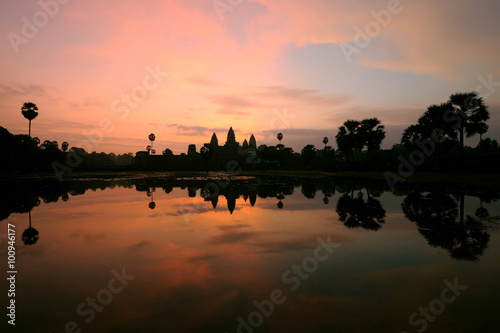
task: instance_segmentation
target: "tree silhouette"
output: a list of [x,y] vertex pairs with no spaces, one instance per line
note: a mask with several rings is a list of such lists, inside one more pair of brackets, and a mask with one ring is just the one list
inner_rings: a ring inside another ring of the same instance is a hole
[[326,137],[324,137],[322,142],[323,142],[325,146],[325,150],[326,148],[327,143],[328,145],[329,139]]
[[366,164],[368,164],[369,157],[370,153],[376,150],[380,150],[381,143],[385,136],[384,126],[380,124],[382,123],[376,118],[371,118],[362,120],[361,127],[359,131],[359,135],[361,136],[360,140],[367,149],[366,160]]
[[37,107],[34,103],[29,102],[25,102],[27,103],[24,103],[21,110],[22,110],[22,114],[25,118],[29,120],[29,137],[31,137],[31,121],[37,117],[38,116]]
[[307,145],[302,149],[301,154],[304,160],[305,165],[309,165],[313,158],[315,157],[316,153],[316,148],[312,145],[308,144],[310,145]]
[[61,145],[61,148],[63,152],[66,152],[68,150],[69,146],[68,142],[64,141]]
[[422,116],[418,119],[417,124],[409,126],[403,133],[401,142],[408,151],[413,151],[421,148],[423,142],[432,142],[430,146],[435,146],[435,150],[428,151],[427,154],[431,158],[435,159],[438,167],[439,165],[440,156],[451,149],[457,143],[457,134],[451,125],[449,121],[446,120],[445,116],[452,108],[451,103],[445,103],[440,105],[433,105],[429,106]]
[[153,149],[154,145],[153,147],[155,139],[155,134],[151,133],[148,137],[151,142],[151,151],[153,155],[155,154],[155,150]]
[[163,151],[163,156],[165,156],[169,157],[173,156],[173,154],[172,150],[171,150],[167,148]]
[[281,144],[281,140],[283,139],[283,134],[282,133],[278,133],[277,136],[278,141],[279,139],[279,144]]
[[339,150],[343,152],[349,162],[349,156],[354,164],[355,161],[354,154],[354,150],[361,150],[364,145],[359,136],[358,133],[361,123],[355,120],[348,120],[342,125],[344,126],[339,127],[339,131],[336,136],[336,140],[337,144]]
[[208,172],[210,158],[211,158],[213,152],[211,148],[210,144],[204,144],[204,146],[200,148],[200,153],[203,159],[205,160],[206,164],[206,171]]
[[150,154],[152,149],[151,145],[147,145],[146,149],[148,152],[148,154]]
[[483,134],[487,131],[488,127],[485,122],[489,119],[489,112],[482,98],[478,96],[477,92],[469,92],[467,93],[458,93],[450,95],[449,102],[453,108],[453,114],[459,117],[460,121],[456,125],[459,135],[459,139],[461,151],[461,159],[463,164],[464,158],[464,134],[468,138],[480,133]]
[[39,232],[35,229],[31,227],[31,209],[29,212],[29,228],[28,228],[23,232],[22,237],[23,243],[26,245],[32,245],[36,243],[38,241],[39,237]]

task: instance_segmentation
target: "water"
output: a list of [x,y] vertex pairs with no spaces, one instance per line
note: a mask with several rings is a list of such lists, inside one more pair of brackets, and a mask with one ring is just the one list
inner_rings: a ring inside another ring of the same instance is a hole
[[[56,180],[20,180],[2,183],[0,259],[7,277],[7,225],[15,225],[16,241],[16,326],[7,325],[3,314],[2,332],[177,332],[419,332],[496,332],[500,293],[499,235],[500,195],[496,189],[448,187],[431,184],[413,184],[392,193],[384,185],[373,182],[332,179],[307,179],[276,177],[248,177],[156,175],[127,175],[112,179],[91,177],[61,183]],[[10,287],[4,278],[1,284],[5,310],[9,300],[5,293]]]

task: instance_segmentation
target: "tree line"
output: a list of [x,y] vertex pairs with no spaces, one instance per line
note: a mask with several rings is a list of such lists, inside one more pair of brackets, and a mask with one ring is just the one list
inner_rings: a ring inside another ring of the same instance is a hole
[[[323,138],[324,147],[318,149],[312,144],[305,145],[299,153],[283,144],[284,134],[279,132],[276,137],[279,142],[275,145],[261,145],[254,149],[243,147],[243,152],[236,157],[239,162],[249,168],[352,170],[368,169],[379,170],[397,169],[402,160],[420,159],[419,165],[422,170],[437,170],[448,169],[475,170],[485,166],[494,171],[500,163],[500,146],[497,140],[483,137],[488,129],[489,111],[482,98],[476,92],[454,93],[442,104],[429,106],[425,112],[418,118],[416,123],[409,126],[403,131],[400,142],[388,150],[382,150],[381,145],[386,136],[385,127],[377,117],[359,120],[349,119],[340,126],[335,137],[337,151],[330,145],[328,136]],[[69,148],[68,142],[63,142],[60,148],[58,142],[47,140],[42,142],[37,138],[31,138],[31,123],[38,115],[38,108],[35,103],[27,102],[21,107],[21,113],[29,122],[28,135],[12,135],[2,128],[0,131],[2,155],[6,157],[2,166],[21,169],[45,169],[54,161],[64,162],[65,157],[70,151],[77,152],[83,159],[81,168],[93,168],[132,165],[134,158],[130,153],[124,155],[89,153],[78,147]],[[224,163],[215,163],[210,160],[225,158],[211,151],[211,146],[207,144],[201,147],[198,154],[194,145],[190,145],[187,155],[181,153],[181,159],[172,165],[179,169],[190,164],[190,169],[217,169]],[[148,137],[151,144],[146,147],[147,155],[155,155],[154,141],[156,137],[152,132]],[[479,144],[474,148],[466,146],[465,139],[480,135]],[[163,157],[173,159],[175,155],[167,147],[162,153]],[[159,164],[168,168],[169,163]],[[248,160],[248,154],[256,158]],[[200,163],[193,167],[193,161]],[[236,156],[225,156],[232,159]]]

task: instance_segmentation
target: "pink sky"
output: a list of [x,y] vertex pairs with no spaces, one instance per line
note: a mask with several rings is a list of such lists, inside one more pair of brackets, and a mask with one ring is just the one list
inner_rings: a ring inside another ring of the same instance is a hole
[[[0,103],[1,125],[14,134],[27,133],[28,123],[21,115],[20,108],[27,100],[36,103],[40,110],[32,125],[32,134],[43,140],[69,141],[70,146],[87,146],[90,150],[121,153],[143,150],[148,143],[148,133],[155,132],[157,152],[169,148],[178,153],[187,151],[187,145],[193,143],[199,148],[215,131],[223,144],[229,126],[235,129],[237,140],[242,141],[254,133],[258,143],[276,144],[275,133],[284,133],[283,143],[299,151],[308,142],[321,148],[324,135],[333,143],[338,128],[345,120],[378,117],[387,128],[387,137],[382,146],[389,148],[400,139],[403,129],[416,121],[429,104],[444,102],[453,92],[479,90],[490,110],[490,130],[486,135],[498,140],[500,136],[500,45],[498,41],[500,5],[497,1],[402,1],[396,6],[393,1],[277,0],[242,1],[233,7],[227,0],[172,1],[100,1],[64,0],[20,1],[9,1],[0,14],[0,28],[4,36],[0,44]],[[355,46],[356,28],[364,32],[367,26],[376,29],[365,46],[348,61],[342,51],[343,42]],[[394,10],[390,17],[379,15],[383,21],[377,22],[371,12],[386,12]],[[123,103],[122,97],[135,93],[136,102]],[[38,24],[37,31],[30,30],[25,22]],[[98,126],[103,120],[111,125],[103,129]],[[150,71],[158,71],[157,78],[151,77]],[[53,15],[43,14],[43,7]]]

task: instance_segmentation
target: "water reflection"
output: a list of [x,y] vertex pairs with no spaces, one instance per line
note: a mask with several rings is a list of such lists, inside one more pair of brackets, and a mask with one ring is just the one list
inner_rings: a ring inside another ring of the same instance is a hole
[[39,232],[31,226],[31,209],[29,212],[29,227],[23,232],[22,237],[23,243],[26,245],[32,245],[36,243],[38,241],[39,237]]
[[[465,327],[462,332],[473,331],[479,319],[484,326],[496,323],[495,303],[500,291],[495,283],[498,279],[499,232],[491,229],[500,212],[496,204],[497,193],[481,189],[468,189],[415,184],[392,194],[380,183],[332,178],[314,179],[275,177],[183,177],[147,177],[132,179],[85,179],[64,182],[36,179],[3,183],[1,214],[3,222],[16,225],[19,231],[28,230],[17,243],[17,257],[22,269],[19,279],[19,329],[28,332],[61,332],[68,321],[74,320],[84,332],[143,332],[164,332],[165,328],[177,332],[237,332],[238,316],[245,319],[257,309],[254,300],[263,305],[274,289],[284,290],[286,299],[256,332],[325,332],[334,327],[340,332],[397,332],[414,330],[408,323],[408,316],[438,296],[443,280],[458,276],[460,282],[469,286],[462,296],[429,327],[429,332],[461,332],[446,324],[458,322]],[[78,304],[98,295],[112,277],[111,269],[120,271],[123,266],[135,278],[123,292],[115,295],[112,302],[89,324],[76,311]],[[317,261],[317,268],[309,265],[320,237],[342,245],[326,261]],[[307,273],[298,290],[291,290],[282,277],[287,270],[293,272],[289,277]],[[482,304],[491,305],[491,314],[476,309]],[[0,251],[8,261],[4,246]],[[308,268],[299,272],[297,267]]]
[[464,216],[465,196],[463,192],[458,195],[460,209],[458,209],[458,202],[450,195],[438,190],[428,193],[413,192],[406,197],[402,205],[402,209],[406,217],[411,221],[416,223],[419,233],[423,235],[429,245],[436,247],[440,247],[447,250],[452,258],[459,260],[477,261],[483,254],[488,245],[490,237],[484,224],[478,219],[470,215]]
[[[298,187],[303,197],[309,200],[321,200],[324,205],[329,205],[331,199],[338,193],[335,210],[341,223],[348,228],[358,228],[371,231],[380,231],[385,222],[387,213],[380,198],[387,189],[383,183],[373,182],[359,182],[329,178],[318,179],[269,176],[270,177],[208,177],[117,179],[91,179],[60,182],[53,179],[19,180],[5,184],[9,191],[3,191],[1,200],[6,204],[0,207],[0,220],[4,220],[12,213],[29,213],[29,226],[22,235],[24,244],[32,245],[37,243],[39,235],[37,230],[31,226],[31,211],[40,204],[40,199],[45,203],[57,202],[60,197],[64,203],[70,200],[70,196],[83,195],[89,190],[123,187],[146,193],[148,207],[152,210],[158,208],[155,198],[156,189],[162,189],[167,196],[176,188],[187,190],[187,198],[202,197],[204,202],[209,202],[214,210],[220,205],[219,196],[224,198],[229,214],[233,214],[236,209],[237,200],[241,197],[253,207],[257,204],[257,197],[264,199],[276,198],[275,206],[280,212],[295,208],[292,203],[285,204],[287,197],[292,196]],[[415,223],[419,233],[426,239],[429,245],[446,249],[452,259],[476,261],[486,252],[490,238],[488,231],[492,227],[485,222],[493,220],[488,211],[483,205],[492,203],[499,198],[500,194],[494,191],[482,191],[478,193],[469,193],[463,189],[444,189],[434,186],[429,188],[421,185],[414,188],[407,188],[395,194],[405,197],[400,207],[405,217],[410,221]],[[465,197],[475,196],[479,205],[472,216],[464,214]],[[322,192],[322,198],[317,197],[318,190]]]
[[375,199],[375,198],[380,196],[383,190],[373,190],[371,194],[368,186],[363,187],[366,192],[367,200],[365,201],[363,192],[361,187],[357,190],[357,194],[355,196],[355,185],[351,183],[351,190],[347,192],[338,199],[336,210],[339,216],[340,221],[348,228],[356,228],[360,227],[367,230],[371,230],[375,231],[380,229],[385,221],[386,212],[379,200]]

